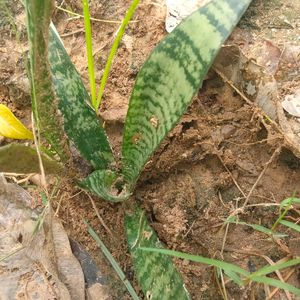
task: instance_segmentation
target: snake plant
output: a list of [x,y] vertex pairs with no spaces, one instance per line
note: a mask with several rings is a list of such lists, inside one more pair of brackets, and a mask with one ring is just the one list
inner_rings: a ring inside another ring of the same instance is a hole
[[[102,123],[90,102],[90,98],[53,25],[49,26],[54,0],[26,0],[25,5],[27,13],[28,31],[30,46],[30,74],[34,114],[39,131],[52,146],[63,162],[69,154],[66,137],[75,145],[83,157],[93,166],[94,170],[87,178],[81,180],[80,185],[106,200],[115,202],[124,201],[131,195],[141,172],[152,154],[170,130],[176,125],[200,87],[204,78],[221,47],[249,5],[252,0],[213,0],[187,18],[156,47],[139,72],[131,96],[125,124],[122,147],[121,169],[115,169],[116,163]],[[154,247],[162,247],[139,207],[126,217],[126,229],[129,247],[132,254],[136,275],[147,299],[190,299],[181,279],[169,258],[140,251],[139,246]]]

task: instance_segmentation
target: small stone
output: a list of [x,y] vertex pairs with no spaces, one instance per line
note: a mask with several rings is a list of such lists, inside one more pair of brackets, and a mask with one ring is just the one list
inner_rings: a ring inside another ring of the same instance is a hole
[[235,133],[236,129],[233,125],[226,125],[222,127],[221,132],[225,140],[226,139],[230,137]]

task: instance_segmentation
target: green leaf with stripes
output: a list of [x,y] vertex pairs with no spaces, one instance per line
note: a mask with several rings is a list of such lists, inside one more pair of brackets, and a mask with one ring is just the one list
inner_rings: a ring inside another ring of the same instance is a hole
[[120,202],[126,200],[130,195],[130,190],[128,184],[124,182],[121,176],[115,172],[110,170],[96,170],[90,175],[85,179],[78,184],[83,188],[87,189],[95,194],[108,201],[115,202]]
[[29,42],[29,54],[30,68],[29,66],[32,100],[32,106],[37,128],[39,129],[39,133],[44,137],[64,162],[68,157],[68,149],[65,142],[64,133],[62,129],[62,122],[58,112],[58,104],[52,85],[50,69],[47,58],[48,54],[48,38],[50,19],[53,6],[53,2],[50,0],[41,0],[37,1],[33,0],[25,0],[25,6],[27,17],[27,27]]
[[187,108],[195,94],[201,85],[204,78],[220,48],[247,8],[252,0],[214,0],[187,18],[157,46],[142,68],[138,75],[130,101],[126,119],[122,150],[122,172],[126,181],[134,184],[145,164],[168,132],[173,128]]
[[146,218],[142,209],[136,207],[133,213],[125,216],[125,223],[128,243],[132,257],[135,273],[146,299],[159,300],[190,299],[189,295],[185,288],[181,277],[173,265],[171,258],[162,254],[142,251],[140,247],[162,248],[162,244],[158,239],[155,233],[148,223]]
[[70,59],[58,34],[53,24],[51,24],[50,29],[49,52],[49,58],[52,74],[52,79],[56,94],[59,100],[59,108],[63,116],[64,124],[64,128],[70,140],[72,140],[77,148],[85,159],[89,161],[95,169],[104,169],[109,168],[114,159],[109,143],[101,122],[94,111],[89,104],[90,101],[89,96],[77,71]]

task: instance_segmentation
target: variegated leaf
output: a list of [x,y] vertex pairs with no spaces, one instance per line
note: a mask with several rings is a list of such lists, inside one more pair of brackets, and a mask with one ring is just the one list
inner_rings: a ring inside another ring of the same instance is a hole
[[30,73],[30,77],[32,100],[32,107],[37,126],[41,135],[47,140],[52,147],[58,154],[62,160],[66,160],[68,157],[68,151],[63,131],[62,124],[58,111],[58,105],[53,88],[48,60],[48,38],[50,19],[55,1],[49,0],[25,0],[25,6],[27,17],[27,27],[29,43]]
[[163,248],[155,233],[148,223],[148,222],[142,209],[136,207],[134,212],[130,215],[126,216],[125,221],[127,240],[132,257],[135,274],[144,293],[145,299],[158,300],[170,300],[179,299],[181,300],[190,299],[189,295],[179,274],[173,265],[171,258],[163,254],[147,252],[140,250],[138,247]]
[[122,153],[123,157],[122,170],[125,180],[134,184],[145,164],[166,135],[175,125],[186,110],[193,96],[198,90],[204,78],[220,48],[247,8],[252,0],[213,0],[186,19],[156,47],[142,68],[138,75],[130,101],[125,126]]
[[52,79],[56,94],[59,100],[59,108],[62,114],[64,122],[64,128],[70,140],[72,140],[77,148],[85,159],[89,161],[95,169],[102,169],[109,168],[114,159],[109,143],[101,122],[98,118],[96,112],[89,106],[89,96],[77,71],[70,59],[56,30],[52,23],[50,29],[49,52],[49,58],[52,74]]
[[79,185],[83,188],[87,189],[95,194],[108,201],[114,202],[118,202],[126,200],[130,195],[130,191],[127,184],[122,180],[122,176],[113,171],[109,170],[96,170],[86,178],[81,181]]

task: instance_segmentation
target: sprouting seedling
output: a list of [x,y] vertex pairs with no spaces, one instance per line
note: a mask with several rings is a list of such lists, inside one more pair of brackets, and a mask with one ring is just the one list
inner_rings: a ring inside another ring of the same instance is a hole
[[300,199],[293,196],[293,197],[288,198],[284,200],[280,203],[280,214],[279,216],[272,227],[271,229],[273,232],[276,228],[282,221],[284,217],[291,208],[294,203],[300,203]]
[[96,111],[98,111],[106,84],[111,67],[112,63],[120,42],[127,26],[131,19],[140,1],[141,0],[133,0],[133,1],[126,14],[118,30],[109,54],[103,73],[101,80],[97,97],[96,96],[96,89],[95,76],[93,55],[92,46],[91,25],[89,7],[88,0],[82,0],[84,16],[84,22],[86,43],[88,62],[89,77],[90,83],[91,97],[91,101],[92,105]]
[[262,283],[282,289],[289,291],[293,293],[298,296],[300,296],[300,290],[294,286],[284,282],[265,276],[279,270],[300,264],[300,258],[292,259],[286,262],[266,266],[261,268],[254,273],[250,273],[238,266],[233,264],[218,260],[190,254],[176,251],[156,248],[151,248],[141,247],[139,251],[142,251],[154,253],[158,253],[192,261],[213,266],[222,269],[230,278],[234,282],[242,286],[244,286],[251,282],[255,282]]

